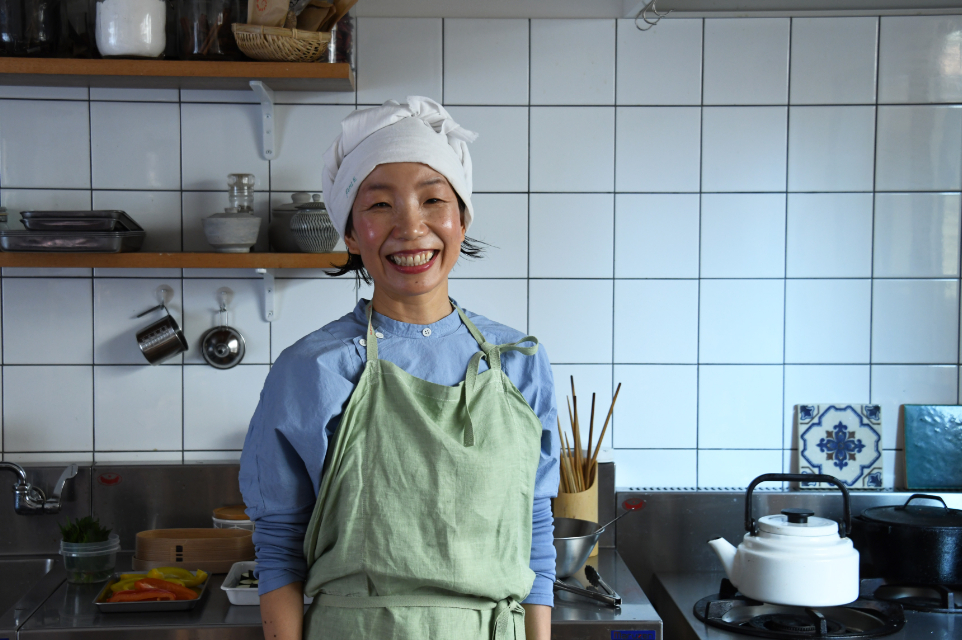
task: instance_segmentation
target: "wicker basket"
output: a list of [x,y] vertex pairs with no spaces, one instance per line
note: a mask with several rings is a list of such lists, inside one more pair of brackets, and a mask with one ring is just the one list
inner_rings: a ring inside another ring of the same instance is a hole
[[268,26],[234,23],[232,27],[236,42],[241,51],[250,58],[261,61],[300,62],[314,62],[327,52],[331,36],[331,32],[317,32]]

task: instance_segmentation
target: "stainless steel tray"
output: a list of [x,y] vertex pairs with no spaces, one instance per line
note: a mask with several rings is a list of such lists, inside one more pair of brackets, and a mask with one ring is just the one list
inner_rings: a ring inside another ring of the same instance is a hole
[[[119,210],[96,210],[84,211],[62,210],[46,210],[42,211],[24,211],[20,214],[25,227],[32,228],[26,224],[29,220],[31,225],[42,224],[55,220],[75,220],[79,225],[82,221],[91,222],[95,220],[101,224],[105,224],[109,221],[116,221],[122,228],[117,230],[140,231],[144,230],[126,212]],[[42,227],[33,226],[34,230]],[[85,230],[96,230],[89,228]]]
[[115,231],[119,227],[123,230],[120,220],[113,218],[23,218],[22,222],[25,228],[30,231],[61,231],[78,232],[101,231]]
[[34,211],[23,211],[20,215],[24,218],[28,219],[51,218],[98,218],[119,219],[126,214],[124,211],[118,210],[36,210]]
[[49,231],[0,230],[0,250],[11,252],[90,252],[113,253],[138,251],[142,246],[146,236],[144,230],[134,231],[106,232]]
[[200,590],[197,598],[190,600],[158,601],[129,602],[117,603],[101,602],[110,595],[109,588],[119,580],[120,575],[115,573],[95,598],[94,603],[100,611],[106,613],[129,612],[183,611],[191,610],[199,603],[206,593],[207,585],[210,580],[209,576],[202,584],[195,588]]

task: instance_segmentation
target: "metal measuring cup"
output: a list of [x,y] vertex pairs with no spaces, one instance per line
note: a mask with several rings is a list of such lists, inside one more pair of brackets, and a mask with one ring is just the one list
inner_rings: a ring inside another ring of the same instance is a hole
[[149,363],[153,365],[158,365],[175,356],[188,350],[188,342],[183,332],[170,314],[164,303],[150,309],[138,315],[138,319],[159,309],[163,309],[167,315],[138,332],[136,336],[139,348]]

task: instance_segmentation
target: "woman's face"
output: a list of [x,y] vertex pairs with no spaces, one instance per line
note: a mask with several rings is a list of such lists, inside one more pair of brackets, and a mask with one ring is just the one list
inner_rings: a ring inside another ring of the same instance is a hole
[[375,290],[396,300],[431,293],[443,286],[445,298],[448,275],[457,261],[465,232],[455,192],[443,175],[421,163],[391,163],[377,166],[360,185],[352,210],[353,228],[344,238],[349,251],[360,255],[375,284]]

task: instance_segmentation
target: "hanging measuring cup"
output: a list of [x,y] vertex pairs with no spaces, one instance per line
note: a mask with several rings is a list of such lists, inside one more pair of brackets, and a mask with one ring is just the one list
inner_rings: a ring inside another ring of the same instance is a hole
[[167,360],[188,350],[188,342],[183,332],[170,314],[165,304],[160,304],[136,316],[141,317],[160,309],[165,310],[166,316],[140,331],[136,335],[139,348],[149,363],[153,365],[159,365]]

